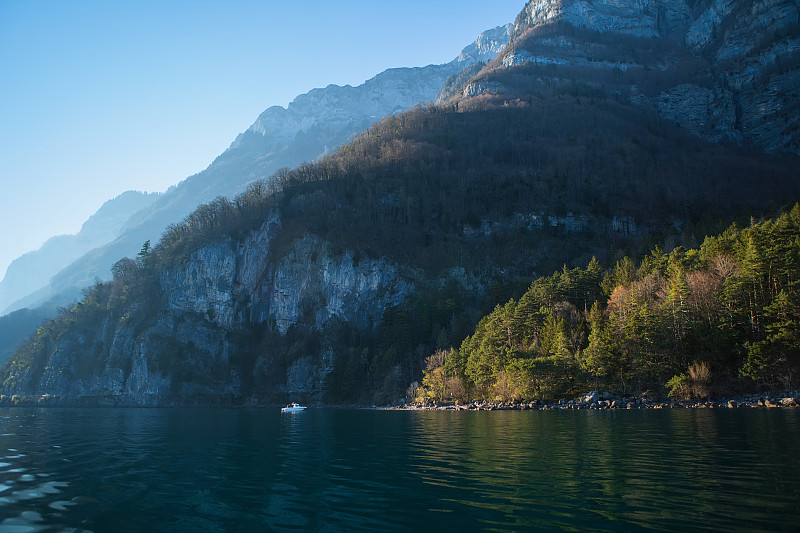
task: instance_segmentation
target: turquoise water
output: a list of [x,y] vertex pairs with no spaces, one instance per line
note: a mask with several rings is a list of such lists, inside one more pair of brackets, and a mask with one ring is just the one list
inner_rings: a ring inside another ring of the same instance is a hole
[[533,412],[421,412],[311,409],[303,413],[281,414],[277,410],[143,409],[22,409],[0,409],[0,532],[35,531],[457,531],[799,531],[800,527],[800,409]]

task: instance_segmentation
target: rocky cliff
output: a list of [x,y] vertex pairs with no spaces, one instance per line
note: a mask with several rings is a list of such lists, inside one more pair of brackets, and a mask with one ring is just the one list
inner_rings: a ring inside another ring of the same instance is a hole
[[640,37],[654,37],[677,36],[684,30],[690,17],[690,9],[685,0],[531,0],[526,5],[515,23],[515,34],[519,35],[529,28],[560,21],[576,26],[603,32],[611,32]]
[[[501,63],[504,69],[520,71],[551,84],[581,84],[653,110],[706,140],[754,146],[762,150],[800,154],[800,7],[795,0],[530,0],[514,24],[514,44],[505,51]],[[465,97],[487,94],[517,96],[519,80],[509,80],[511,74],[488,70],[462,89]],[[521,92],[529,93],[529,84]]]
[[[414,287],[403,279],[399,265],[380,259],[355,260],[352,253],[335,254],[328,244],[310,236],[296,240],[280,259],[271,260],[271,244],[281,230],[281,219],[273,212],[261,227],[239,243],[228,239],[194,251],[186,262],[152,273],[158,286],[156,292],[162,295],[159,305],[144,311],[133,306],[120,316],[106,315],[88,333],[79,327],[57,341],[45,367],[33,365],[14,374],[5,384],[7,392],[84,399],[128,405],[160,405],[170,401],[189,402],[210,398],[214,404],[232,397],[239,403],[292,394],[318,400],[333,364],[332,353],[324,346],[316,353],[309,352],[291,363],[285,374],[274,376],[274,360],[282,355],[263,343],[242,368],[239,338],[247,329],[269,326],[281,337],[302,322],[305,334],[323,333],[334,322],[349,322],[356,330],[371,330],[381,319],[385,308],[398,304],[411,293]],[[243,388],[244,372],[259,385]],[[245,391],[254,398],[241,398]]]

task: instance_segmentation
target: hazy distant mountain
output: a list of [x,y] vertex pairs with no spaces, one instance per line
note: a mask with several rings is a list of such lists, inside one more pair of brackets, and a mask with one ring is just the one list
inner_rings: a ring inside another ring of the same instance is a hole
[[493,59],[508,43],[512,28],[511,24],[484,32],[455,59],[447,64],[413,68],[392,68],[356,87],[331,85],[299,96],[286,108],[275,106],[264,111],[250,128],[239,136],[207,169],[184,180],[156,198],[126,220],[122,230],[93,241],[91,246],[76,247],[65,240],[59,249],[70,249],[59,257],[70,260],[51,262],[52,255],[33,253],[24,261],[26,276],[21,284],[21,263],[9,270],[11,278],[1,286],[8,287],[0,295],[0,308],[7,312],[24,307],[34,307],[48,301],[65,304],[96,279],[109,279],[113,264],[121,258],[135,255],[146,240],[157,242],[166,226],[178,222],[200,204],[208,202],[219,196],[231,196],[241,191],[251,182],[268,177],[281,167],[293,167],[330,151],[383,117],[435,99],[446,80],[466,67]]
[[159,195],[128,191],[104,203],[99,210],[88,219],[77,234],[56,236],[50,239],[38,250],[27,253],[13,261],[9,266],[5,276],[0,283],[0,311],[7,313],[20,307],[11,304],[32,292],[42,288],[44,282],[85,253],[118,237],[129,217],[133,214],[151,205]]
[[20,344],[24,341],[41,325],[43,321],[50,317],[55,313],[55,309],[46,306],[42,306],[33,310],[25,309],[21,309],[0,317],[0,364],[4,363],[14,352]]

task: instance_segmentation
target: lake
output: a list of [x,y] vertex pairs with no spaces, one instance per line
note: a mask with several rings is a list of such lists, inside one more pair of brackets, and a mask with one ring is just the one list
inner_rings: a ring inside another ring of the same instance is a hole
[[312,409],[302,413],[282,414],[276,410],[172,409],[58,409],[8,408],[0,410],[0,532],[49,531],[459,531],[799,531],[800,527],[800,409],[449,412]]

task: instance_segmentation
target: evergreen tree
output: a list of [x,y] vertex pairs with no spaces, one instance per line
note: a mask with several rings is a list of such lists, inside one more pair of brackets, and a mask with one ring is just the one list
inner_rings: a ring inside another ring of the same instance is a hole
[[590,333],[588,339],[588,345],[582,353],[581,368],[592,376],[595,390],[597,390],[599,382],[612,374],[615,358],[612,342],[608,333],[606,322],[598,301],[595,301],[589,315],[589,321]]
[[765,310],[765,316],[769,321],[765,327],[767,335],[765,340],[751,344],[748,351],[747,357],[742,368],[742,374],[774,388],[779,384],[785,389],[789,388],[800,363],[800,301],[796,298],[791,298],[787,292],[782,290],[774,300]]

